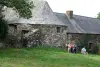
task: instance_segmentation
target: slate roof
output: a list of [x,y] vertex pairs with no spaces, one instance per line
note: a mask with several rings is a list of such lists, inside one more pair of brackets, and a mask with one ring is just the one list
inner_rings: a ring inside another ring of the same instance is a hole
[[93,34],[100,34],[100,19],[99,19],[88,17],[76,15],[73,16],[73,19],[69,19],[66,15],[65,13],[57,13],[55,12],[56,15],[60,20],[61,21],[64,23],[66,23],[67,26],[68,24],[68,33],[80,33]]
[[[10,23],[8,24],[20,23],[33,24],[47,24],[58,25],[62,25],[67,26],[59,20],[54,13],[47,2],[48,1],[40,0],[33,0],[33,3],[35,7],[32,9],[32,18],[28,19],[20,18],[16,17],[16,15],[14,11],[10,9],[9,11],[8,9],[8,14],[6,9],[6,13],[5,17]],[[10,14],[10,12],[11,12],[11,13]]]
[[53,12],[49,5],[46,1],[40,0],[33,0],[34,6],[35,6],[32,10],[32,16],[33,14],[32,18],[29,19],[19,18],[17,13],[13,10],[11,8],[7,8],[4,13],[5,15],[5,19],[10,22],[9,24],[21,23],[32,24],[46,24],[57,25],[61,25],[68,26],[68,33],[81,33],[96,34],[100,34],[100,20],[95,18],[86,17],[84,16],[75,15],[74,14],[73,19],[69,19],[66,15],[65,13],[57,13]]
[[70,22],[66,15],[67,14],[61,13],[56,13],[55,11],[55,14],[59,19],[61,21],[65,24],[68,25],[68,32],[75,33],[77,32],[73,26]]

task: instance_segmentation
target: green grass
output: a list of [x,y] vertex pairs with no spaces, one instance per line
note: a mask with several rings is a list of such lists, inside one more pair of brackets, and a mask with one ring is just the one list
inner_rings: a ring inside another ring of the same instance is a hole
[[10,48],[6,49],[0,49],[0,67],[100,67],[100,56],[98,55],[87,55],[75,54],[71,54],[64,51],[64,50],[52,48],[25,48],[19,49]]

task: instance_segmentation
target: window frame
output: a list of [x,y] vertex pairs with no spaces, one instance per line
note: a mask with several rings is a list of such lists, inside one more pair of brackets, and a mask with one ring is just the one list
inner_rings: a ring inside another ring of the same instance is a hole
[[57,34],[58,33],[62,32],[61,31],[61,27],[56,27]]

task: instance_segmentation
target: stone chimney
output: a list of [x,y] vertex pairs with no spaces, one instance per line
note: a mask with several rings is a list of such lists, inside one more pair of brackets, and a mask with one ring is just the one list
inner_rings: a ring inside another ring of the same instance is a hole
[[68,10],[67,12],[66,10],[66,15],[71,19],[73,19],[73,11],[72,10]]

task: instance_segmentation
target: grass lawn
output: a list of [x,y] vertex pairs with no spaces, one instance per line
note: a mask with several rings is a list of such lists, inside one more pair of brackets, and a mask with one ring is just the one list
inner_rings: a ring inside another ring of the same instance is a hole
[[100,56],[98,55],[88,55],[74,54],[70,54],[64,51],[59,49],[49,48],[25,48],[19,49],[10,48],[6,49],[0,49],[0,67],[100,67]]

